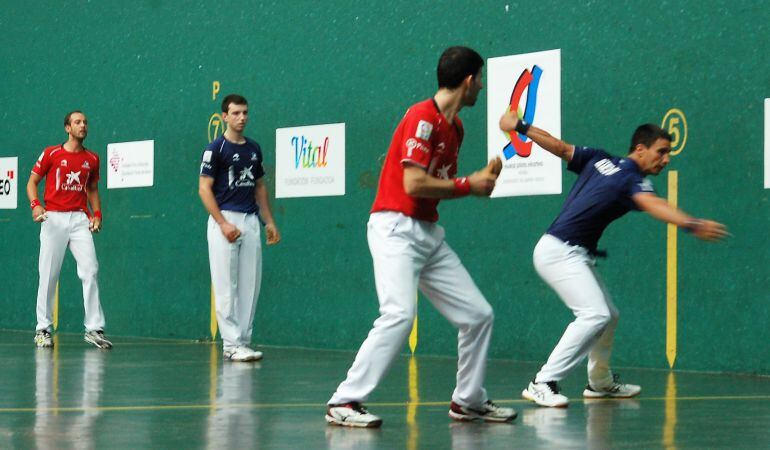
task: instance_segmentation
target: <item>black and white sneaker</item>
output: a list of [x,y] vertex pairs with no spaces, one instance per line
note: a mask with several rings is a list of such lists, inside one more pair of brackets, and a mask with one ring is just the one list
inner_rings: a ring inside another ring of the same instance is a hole
[[332,425],[354,427],[373,428],[380,427],[382,423],[382,419],[377,416],[370,413],[364,406],[357,402],[351,402],[346,404],[328,405],[325,418],[328,423]]
[[541,382],[537,384],[534,380],[528,384],[528,388],[522,391],[522,397],[528,400],[532,401],[541,406],[552,407],[564,407],[568,406],[569,402],[568,398],[560,393],[560,389],[556,381]]
[[618,383],[619,375],[614,373],[613,378],[613,382],[608,386],[600,388],[594,388],[588,383],[582,395],[586,398],[631,398],[639,395],[641,391],[641,387],[637,385]]
[[52,337],[49,331],[45,330],[38,330],[35,335],[34,342],[38,348],[51,348],[54,346],[53,342]]
[[511,408],[500,407],[488,400],[479,408],[464,407],[452,401],[450,405],[449,413],[449,417],[458,421],[474,421],[497,422],[509,422],[513,420],[517,417],[517,412]]
[[112,349],[112,344],[104,335],[103,331],[99,330],[97,331],[87,331],[84,336],[84,341],[95,346],[96,347],[102,349]]

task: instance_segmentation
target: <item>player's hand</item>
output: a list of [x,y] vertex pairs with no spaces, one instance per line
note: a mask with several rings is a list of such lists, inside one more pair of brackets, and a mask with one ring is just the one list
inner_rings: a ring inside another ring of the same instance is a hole
[[488,165],[483,170],[488,172],[490,174],[495,176],[495,180],[499,176],[502,170],[503,166],[501,158],[499,156],[489,161]]
[[697,238],[707,241],[717,241],[722,239],[725,237],[730,235],[727,231],[726,226],[717,222],[709,220],[702,220],[692,231]]
[[495,182],[499,174],[502,167],[502,163],[499,158],[490,161],[488,165],[482,170],[472,173],[468,178],[471,190],[471,194],[477,196],[489,196],[492,192],[495,186]]
[[32,217],[35,222],[44,222],[47,218],[47,212],[43,206],[39,205],[32,210]]
[[89,224],[89,230],[93,233],[99,233],[101,230],[102,226],[102,222],[101,218],[95,216],[90,219]]
[[240,237],[241,233],[239,229],[234,225],[226,221],[219,225],[222,233],[228,241],[232,243],[236,241]]
[[499,122],[499,126],[502,131],[509,133],[513,133],[517,124],[519,120],[519,115],[517,111],[514,111],[508,108],[501,118]]
[[279,231],[275,224],[271,223],[272,224],[266,224],[265,227],[266,241],[267,245],[272,245],[276,244],[281,241],[281,236]]

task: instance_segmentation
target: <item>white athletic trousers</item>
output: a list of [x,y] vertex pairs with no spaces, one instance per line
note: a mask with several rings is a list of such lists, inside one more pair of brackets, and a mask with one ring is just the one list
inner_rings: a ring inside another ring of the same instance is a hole
[[533,260],[536,271],[557,293],[565,304],[575,314],[575,319],[567,328],[545,364],[535,378],[535,382],[557,381],[561,380],[588,355],[588,380],[592,387],[599,388],[607,386],[613,382],[609,364],[615,330],[618,322],[619,314],[598,274],[594,268],[594,262],[585,248],[568,244],[553,236],[546,234],[539,241],[534,250]]
[[261,283],[262,265],[260,233],[260,223],[257,215],[230,211],[222,211],[223,216],[240,230],[241,236],[233,243],[228,242],[217,223],[209,216],[207,234],[211,277],[214,290],[217,320],[225,351],[238,346],[248,346],[251,341],[254,316]]
[[345,381],[341,383],[328,403],[333,404],[365,401],[383,377],[403,345],[411,330],[416,312],[416,295],[418,287],[438,310],[458,330],[458,361],[457,384],[451,399],[462,406],[478,407],[488,400],[483,384],[485,375],[488,347],[493,325],[493,311],[454,252],[444,241],[444,228],[434,223],[417,220],[396,212],[376,212],[369,217],[367,237],[373,260],[376,288],[380,306],[380,315],[358,353]]
[[85,314],[84,325],[87,331],[104,330],[105,320],[99,299],[99,292],[97,280],[98,264],[92,235],[90,230],[88,218],[84,212],[63,212],[47,211],[47,220],[41,223],[39,265],[39,282],[36,311],[37,319],[36,330],[52,330],[53,305],[56,287],[65,253],[68,245],[77,265],[77,273],[82,282]]

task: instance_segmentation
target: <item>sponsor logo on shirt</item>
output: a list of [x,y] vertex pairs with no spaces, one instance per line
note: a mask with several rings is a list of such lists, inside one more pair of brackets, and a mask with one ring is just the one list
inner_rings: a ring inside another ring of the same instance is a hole
[[66,174],[66,180],[65,184],[61,185],[60,188],[63,191],[68,191],[83,192],[83,186],[80,179],[81,171],[70,171],[70,173]]
[[82,168],[87,169],[91,168],[90,167],[90,166],[88,162],[89,161],[85,161],[82,166]]
[[596,162],[594,165],[598,172],[605,176],[610,176],[620,171],[620,169],[616,166],[608,159],[603,159]]
[[257,154],[254,152],[252,152],[251,157],[251,161],[256,161],[257,159]]
[[67,165],[67,160],[61,160],[60,166],[61,165],[62,167],[66,167]]
[[415,135],[416,138],[424,140],[429,140],[432,133],[433,128],[433,124],[427,121],[421,120],[418,123]]
[[644,178],[639,184],[640,189],[645,192],[654,192],[654,190],[652,182],[649,178]]
[[449,179],[449,170],[451,169],[452,165],[453,164],[446,164],[441,167],[441,168],[437,169],[436,174],[439,178],[444,179]]
[[411,138],[406,141],[407,153],[407,157],[412,157],[414,149],[418,149],[425,153],[429,152],[429,148],[414,138]]
[[247,168],[243,168],[240,173],[238,178],[235,183],[235,187],[250,187],[255,186],[254,176],[252,172],[253,165]]

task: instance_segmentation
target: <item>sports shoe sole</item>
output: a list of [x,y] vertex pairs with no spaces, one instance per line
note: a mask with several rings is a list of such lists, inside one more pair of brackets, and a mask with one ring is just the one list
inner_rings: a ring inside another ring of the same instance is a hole
[[450,409],[448,414],[450,418],[456,421],[464,422],[468,422],[481,421],[491,423],[505,423],[513,421],[518,415],[516,412],[514,415],[507,418],[499,418],[479,416],[472,416],[464,414],[457,413],[451,410]]
[[381,419],[365,423],[359,422],[348,422],[339,420],[327,414],[325,416],[326,421],[329,425],[349,427],[362,428],[376,428],[380,427],[382,423]]
[[569,400],[563,403],[551,404],[547,404],[540,401],[534,396],[526,389],[524,389],[521,394],[524,399],[531,401],[535,403],[540,406],[558,408],[566,408],[569,404]]
[[112,346],[113,345],[104,343],[104,344],[98,342],[94,340],[87,337],[83,339],[85,342],[90,344],[100,349],[103,349],[108,350],[112,348]]
[[633,394],[627,395],[621,395],[609,393],[603,393],[586,389],[583,392],[583,397],[586,398],[595,399],[606,398],[625,399],[632,398],[637,396],[642,392],[640,391]]

